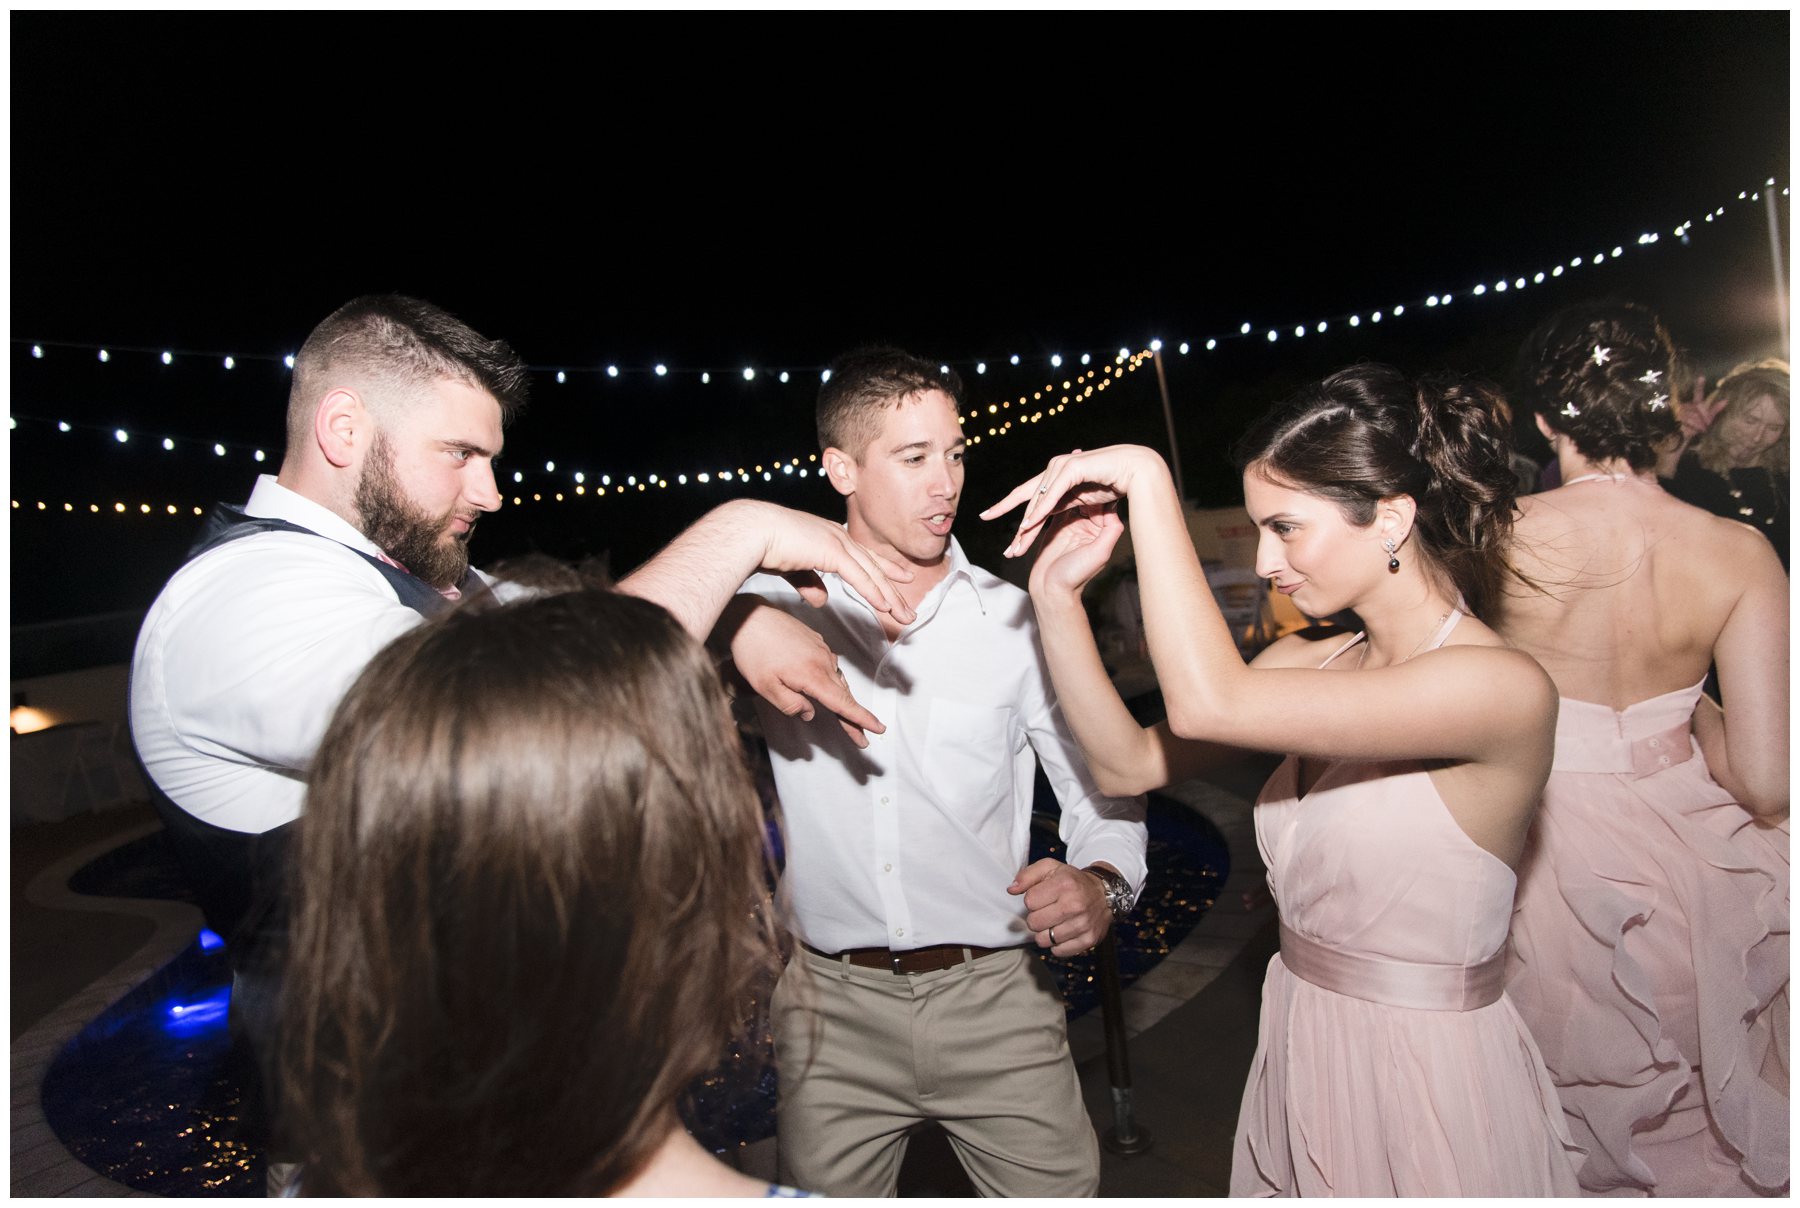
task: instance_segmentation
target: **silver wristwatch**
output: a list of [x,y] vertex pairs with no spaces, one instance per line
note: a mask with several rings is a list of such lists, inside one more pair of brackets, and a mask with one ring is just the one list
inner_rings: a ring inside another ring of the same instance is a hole
[[1097,865],[1089,865],[1082,870],[1099,879],[1103,886],[1108,907],[1115,922],[1122,921],[1131,913],[1134,902],[1130,885],[1123,876],[1109,868]]

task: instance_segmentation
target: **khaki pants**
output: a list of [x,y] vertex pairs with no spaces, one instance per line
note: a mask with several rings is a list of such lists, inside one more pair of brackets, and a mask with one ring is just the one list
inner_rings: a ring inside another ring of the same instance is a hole
[[1063,1003],[1048,972],[1030,950],[1001,951],[942,971],[911,975],[861,968],[799,948],[781,979],[771,1005],[780,1084],[778,1119],[780,1181],[834,1196],[893,1196],[910,1126],[922,1120],[939,1121],[977,1191],[984,1196],[1089,1196],[1098,1191],[1099,1151],[1068,1048]]

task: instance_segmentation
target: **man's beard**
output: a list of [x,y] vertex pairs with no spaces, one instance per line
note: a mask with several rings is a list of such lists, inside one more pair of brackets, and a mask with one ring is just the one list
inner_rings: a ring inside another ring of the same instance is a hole
[[416,577],[439,589],[456,586],[468,571],[467,540],[472,532],[452,533],[450,526],[454,513],[432,518],[407,498],[395,474],[392,446],[381,432],[376,432],[355,491],[354,501],[366,537]]

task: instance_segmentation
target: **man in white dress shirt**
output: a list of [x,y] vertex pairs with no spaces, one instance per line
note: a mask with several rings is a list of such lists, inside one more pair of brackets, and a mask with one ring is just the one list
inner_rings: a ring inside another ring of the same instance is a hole
[[[315,328],[296,358],[288,407],[286,452],[278,476],[261,476],[243,509],[217,508],[194,552],[156,598],[140,634],[132,666],[131,716],[134,739],[169,831],[212,925],[225,935],[234,973],[233,1026],[247,1029],[253,1046],[266,1051],[276,992],[272,972],[285,929],[279,891],[285,830],[300,815],[311,757],[340,698],[376,651],[462,594],[495,587],[468,564],[467,545],[480,517],[502,504],[493,471],[506,422],[525,396],[527,368],[505,343],[486,339],[435,305],[399,296],[371,296],[347,303]],[[743,580],[759,567],[779,572],[835,571],[857,578],[882,605],[911,617],[875,560],[828,521],[764,503],[738,500],[713,510],[618,587],[667,607],[691,633],[704,637]],[[784,702],[802,694],[843,718],[847,738],[880,725],[848,697],[817,635],[797,624],[766,637]]]
[[[774,997],[773,1014],[781,1086],[778,1110],[781,1181],[838,1196],[893,1195],[909,1126],[937,1119],[982,1195],[1090,1195],[1098,1188],[1098,1149],[1067,1046],[1063,1003],[1037,950],[1067,955],[1092,949],[1143,886],[1146,840],[1143,801],[1099,795],[1054,702],[1027,594],[968,562],[950,533],[965,478],[956,376],[896,349],[871,349],[839,359],[819,394],[823,470],[846,501],[848,535],[915,574],[900,590],[918,616],[908,625],[889,618],[844,581],[827,575],[828,604],[814,611],[781,578],[755,576],[720,627],[740,635],[762,623],[771,605],[812,625],[838,655],[848,688],[889,724],[862,749],[826,720],[806,721],[758,701],[782,803],[786,843],[784,882],[800,943]],[[1061,833],[1069,863],[1047,858],[1026,867],[1035,765],[1041,762],[1062,806]],[[755,686],[759,670],[739,657],[740,668]]]

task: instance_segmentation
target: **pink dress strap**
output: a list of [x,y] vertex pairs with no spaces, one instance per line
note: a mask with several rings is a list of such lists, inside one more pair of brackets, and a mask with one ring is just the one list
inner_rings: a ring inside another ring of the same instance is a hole
[[1505,949],[1473,965],[1438,965],[1401,962],[1344,951],[1302,936],[1282,924],[1280,928],[1281,960],[1292,974],[1321,988],[1363,1000],[1418,1010],[1469,1011],[1497,1002],[1505,988]]

